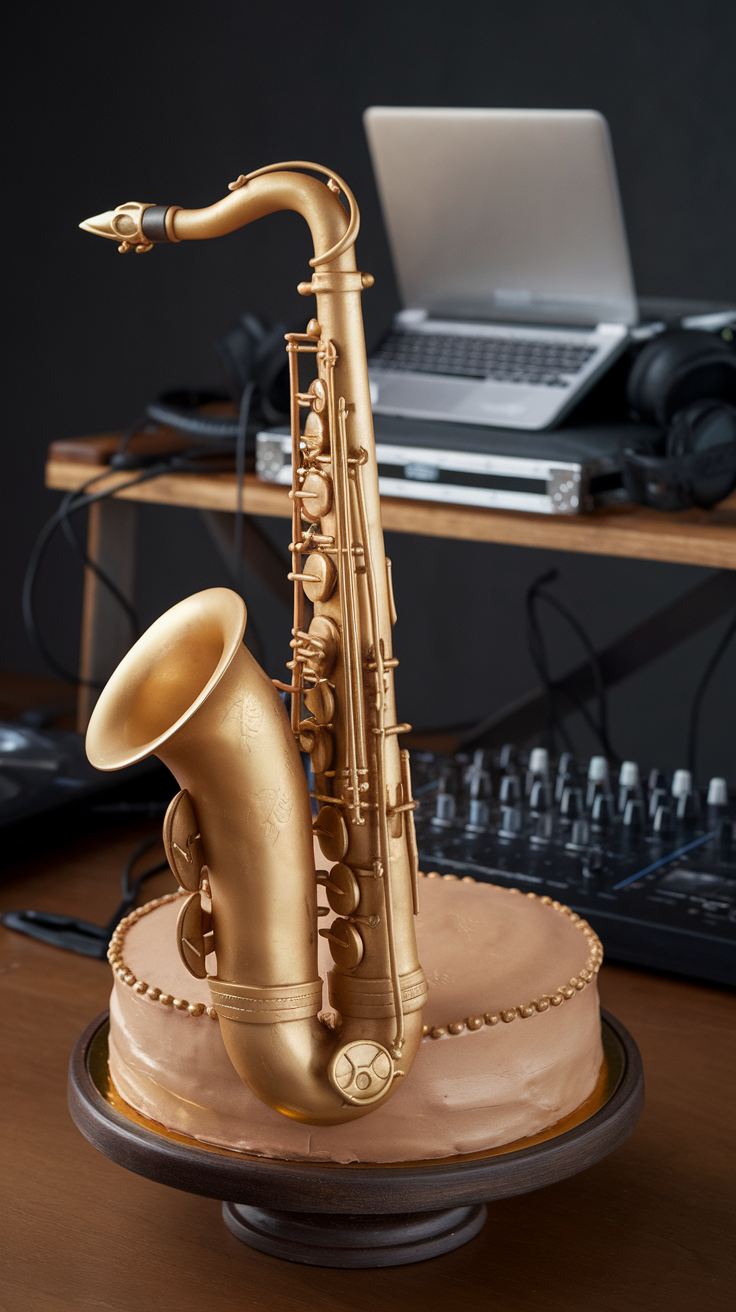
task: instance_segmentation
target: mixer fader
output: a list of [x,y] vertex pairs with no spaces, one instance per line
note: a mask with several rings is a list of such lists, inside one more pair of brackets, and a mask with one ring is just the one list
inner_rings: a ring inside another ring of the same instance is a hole
[[706,791],[696,788],[687,769],[676,770],[671,776],[653,768],[645,778],[633,760],[614,769],[604,757],[595,755],[584,769],[568,752],[553,763],[543,747],[521,754],[508,745],[498,753],[482,750],[454,757],[412,752],[413,793],[422,805],[415,815],[421,867],[550,895],[586,917],[600,935],[609,958],[736,985],[736,837],[733,808],[724,779],[712,778]]

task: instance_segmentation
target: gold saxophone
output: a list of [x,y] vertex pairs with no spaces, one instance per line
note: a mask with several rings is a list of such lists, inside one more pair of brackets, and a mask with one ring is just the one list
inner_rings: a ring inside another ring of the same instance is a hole
[[[360,294],[374,279],[356,270],[354,246],[360,219],[352,193],[333,172],[299,161],[263,168],[230,184],[230,195],[200,211],[129,203],[80,225],[142,254],[157,243],[223,236],[264,215],[288,208],[304,215],[314,240],[311,282],[299,284],[299,293],[316,296],[317,314],[303,334],[287,334],[291,384],[294,616],[289,684],[269,679],[242,643],[246,617],[243,601],[228,589],[211,589],[185,600],[156,621],[117,667],[94,709],[87,736],[88,757],[99,770],[116,770],[154,753],[171,769],[182,787],[164,819],[164,842],[175,877],[190,894],[179,915],[179,950],[192,974],[207,977],[228,1055],[241,1078],[261,1100],[288,1117],[314,1124],[335,1124],[363,1116],[387,1101],[409,1071],[421,1039],[426,983],[417,955],[413,918],[417,910],[417,859],[408,753],[399,750],[395,700],[391,628],[395,618],[389,562],[384,551]],[[325,930],[335,965],[329,974],[329,998],[339,1020],[333,1028],[320,1020],[322,985],[317,966],[317,923],[331,909],[339,917]],[[319,812],[314,822],[299,750],[311,754]],[[298,360],[310,356],[317,376],[301,391]],[[332,869],[314,871],[313,832]],[[276,688],[291,693],[290,726]],[[207,975],[205,957],[216,952],[217,974]],[[329,908],[316,906],[319,885],[325,887]],[[304,596],[315,609],[307,628]],[[295,169],[327,174],[326,183]],[[342,189],[349,205],[349,217],[338,198]]]

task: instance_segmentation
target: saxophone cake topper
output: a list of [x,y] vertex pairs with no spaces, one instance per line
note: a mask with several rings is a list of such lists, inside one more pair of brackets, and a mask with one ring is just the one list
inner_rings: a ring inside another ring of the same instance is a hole
[[[293,620],[289,683],[268,678],[243,643],[246,608],[235,592],[218,587],[187,598],[158,619],[122,660],[97,701],[86,736],[89,760],[100,770],[116,770],[156,753],[182,787],[165,816],[164,839],[168,860],[186,897],[177,920],[178,953],[191,975],[207,981],[227,1054],[241,1080],[263,1103],[294,1120],[325,1127],[360,1118],[382,1106],[408,1077],[422,1037],[427,985],[417,955],[418,865],[408,751],[400,751],[398,735],[410,729],[396,717],[391,629],[396,619],[389,561],[385,557],[360,295],[374,280],[356,269],[354,246],[360,215],[350,190],[333,172],[299,160],[239,176],[226,198],[203,210],[130,203],[86,221],[81,228],[118,241],[120,252],[146,253],[156,244],[219,237],[278,210],[296,210],[308,221],[313,240],[312,277],[298,291],[316,297],[316,314],[303,333],[286,334],[291,383]],[[318,933],[328,941],[333,962],[328,981],[333,1023],[321,1020],[323,983],[318,972]],[[314,820],[300,752],[310,755],[319,812]],[[316,375],[303,391],[298,362],[306,354]],[[314,870],[314,835],[331,869]],[[278,691],[291,694],[290,723]],[[318,929],[319,918],[332,914],[329,928]],[[317,906],[321,886],[329,906]]]
[[[114,974],[108,1031],[101,1016],[77,1042],[70,1070],[70,1110],[85,1136],[116,1162],[155,1180],[222,1199],[225,1224],[245,1244],[292,1261],[339,1267],[393,1266],[439,1255],[468,1242],[484,1225],[486,1200],[528,1191],[581,1170],[623,1142],[638,1118],[643,1089],[637,1047],[612,1017],[602,1027],[596,982],[603,950],[591,925],[559,901],[455,874],[419,873],[409,759],[398,738],[411,727],[396,720],[391,632],[397,616],[384,548],[360,294],[374,280],[355,268],[358,210],[347,186],[327,168],[297,161],[239,176],[224,199],[201,211],[129,202],[80,226],[118,242],[121,252],[224,235],[266,214],[292,208],[308,220],[314,243],[311,280],[298,290],[317,299],[307,331],[286,336],[291,385],[293,622],[288,682],[269,678],[244,645],[246,607],[235,591],[216,587],[189,597],[160,617],[127,653],[102,692],[88,725],[87,752],[95,767],[115,771],[155,753],[181,785],[164,820],[164,845],[180,890],[134,909],[114,931],[108,954]],[[310,755],[314,785],[310,798],[302,755]],[[315,838],[327,869],[315,869]]]

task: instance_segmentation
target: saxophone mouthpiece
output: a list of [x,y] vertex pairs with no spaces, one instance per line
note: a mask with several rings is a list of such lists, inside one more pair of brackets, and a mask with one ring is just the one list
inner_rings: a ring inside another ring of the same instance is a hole
[[163,208],[154,205],[135,202],[128,202],[112,210],[101,213],[83,221],[79,226],[82,230],[119,242],[119,252],[124,253],[134,248],[137,253],[144,253],[152,249],[154,240],[169,240],[165,233],[159,236],[154,218],[151,236],[144,230],[144,217],[147,211],[157,211]]
[[112,221],[115,215],[115,211],[111,210],[94,216],[80,223],[79,227],[85,231],[97,235],[120,241],[120,237],[112,226]]

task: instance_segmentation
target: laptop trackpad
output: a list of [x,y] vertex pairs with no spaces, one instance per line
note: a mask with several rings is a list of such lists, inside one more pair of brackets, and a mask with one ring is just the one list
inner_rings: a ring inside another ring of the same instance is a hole
[[420,412],[424,414],[451,415],[461,419],[498,425],[519,420],[523,416],[534,418],[551,409],[561,398],[561,390],[537,386],[533,387],[510,384],[484,383],[473,384],[465,380],[429,378],[387,378],[382,374],[374,379],[378,387],[377,408],[402,413]]

